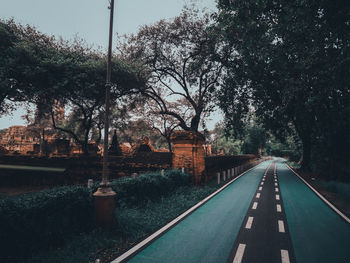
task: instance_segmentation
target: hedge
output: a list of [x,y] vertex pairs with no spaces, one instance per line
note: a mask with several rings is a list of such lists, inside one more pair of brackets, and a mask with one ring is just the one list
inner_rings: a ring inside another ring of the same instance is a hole
[[[94,189],[91,190],[86,187],[78,186],[69,186],[59,187],[30,194],[14,197],[1,197],[0,202],[0,239],[1,257],[6,262],[14,262],[29,256],[37,251],[60,245],[64,243],[68,238],[75,234],[89,231],[93,229],[93,201],[92,192],[95,191],[98,185],[96,183]],[[190,176],[174,170],[166,172],[164,177],[159,173],[154,173],[144,174],[134,178],[127,178],[116,180],[111,182],[111,186],[117,192],[117,206],[128,206],[139,205],[149,200],[155,200],[172,192],[178,187],[190,184]]]

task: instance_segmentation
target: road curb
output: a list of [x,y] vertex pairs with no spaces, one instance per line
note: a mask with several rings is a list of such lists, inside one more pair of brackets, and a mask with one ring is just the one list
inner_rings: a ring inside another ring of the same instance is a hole
[[350,224],[350,219],[344,214],[339,210],[323,196],[315,189],[304,179],[297,173],[287,164],[285,164],[285,165],[307,185],[320,199],[333,210],[344,220],[348,223]]
[[259,166],[263,161],[262,162],[242,173],[238,176],[227,183],[213,193],[202,200],[195,205],[190,208],[180,215],[164,226],[158,230],[142,241],[137,244],[127,251],[112,261],[110,263],[118,263],[123,262],[133,256],[138,252],[142,250],[168,231],[179,223],[192,213],[195,211],[207,202],[226,188],[230,185],[235,181],[251,170]]

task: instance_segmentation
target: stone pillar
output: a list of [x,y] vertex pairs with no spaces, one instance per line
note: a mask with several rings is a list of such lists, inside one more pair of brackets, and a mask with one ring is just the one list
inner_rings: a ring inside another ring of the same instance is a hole
[[205,170],[205,151],[203,145],[205,141],[204,137],[201,133],[190,131],[175,131],[171,137],[171,141],[173,145],[173,152],[172,165],[173,169],[179,169],[185,167],[189,172],[192,176],[192,182],[195,184],[199,184],[202,180],[202,176]]

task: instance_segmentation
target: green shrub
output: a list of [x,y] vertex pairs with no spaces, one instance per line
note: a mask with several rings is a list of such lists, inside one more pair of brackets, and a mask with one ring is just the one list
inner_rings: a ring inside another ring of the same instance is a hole
[[[30,255],[39,250],[46,249],[53,246],[59,246],[74,234],[82,233],[93,229],[93,201],[92,192],[97,189],[98,185],[96,182],[95,189],[90,190],[86,187],[76,186],[71,186],[57,187],[52,189],[30,194],[14,197],[1,197],[0,202],[0,246],[3,251],[1,254],[2,259],[7,262],[14,262],[22,258]],[[141,175],[136,178],[124,178],[112,181],[111,185],[117,194],[116,198],[119,206],[125,206],[145,204],[150,201],[154,201],[171,193],[179,187],[189,185],[190,181],[190,176],[175,170],[171,170],[166,172],[164,177],[159,173],[150,173]]]
[[2,254],[6,262],[12,262],[18,259],[19,256],[25,256],[34,252],[39,249],[48,247],[62,243],[68,237],[74,234],[89,230],[92,226],[92,214],[93,210],[92,203],[92,198],[89,190],[84,187],[59,187],[53,189],[16,197],[5,197],[0,200],[0,232],[1,248],[4,252]]
[[112,181],[111,186],[117,194],[116,198],[119,204],[137,205],[141,205],[150,200],[154,201],[158,199],[163,196],[165,196],[174,191],[177,187],[185,186],[190,184],[190,178],[189,174],[176,170],[170,170],[165,172],[165,176],[163,176],[159,173],[149,173],[143,174],[135,178],[126,178]]

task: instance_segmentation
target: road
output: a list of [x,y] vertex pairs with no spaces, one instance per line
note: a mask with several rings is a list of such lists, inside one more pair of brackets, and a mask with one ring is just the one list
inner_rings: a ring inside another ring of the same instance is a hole
[[[210,263],[231,262],[266,262],[270,263],[279,262],[296,262],[300,263],[307,262],[327,263],[332,262],[342,263],[350,262],[350,224],[343,219],[326,204],[279,159],[272,161],[266,161],[249,171],[229,185],[223,190],[152,242],[123,261],[127,262],[156,263],[177,263],[206,262]],[[113,261],[113,263],[121,262],[122,256]]]

